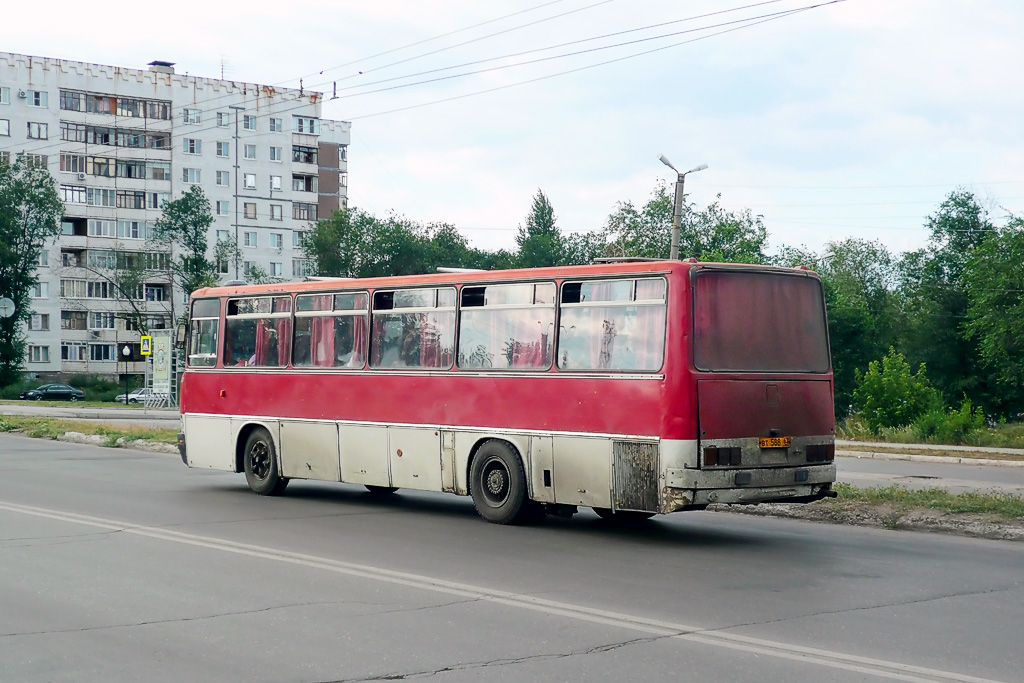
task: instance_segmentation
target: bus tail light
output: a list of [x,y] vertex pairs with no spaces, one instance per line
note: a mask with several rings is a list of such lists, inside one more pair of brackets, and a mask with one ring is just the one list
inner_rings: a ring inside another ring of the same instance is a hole
[[704,456],[703,462],[704,466],[738,466],[741,462],[741,448],[737,447],[723,447],[709,446],[704,448],[703,452]]
[[810,445],[806,447],[806,458],[807,462],[830,462],[834,461],[835,455],[835,446],[833,442],[830,444],[822,444]]

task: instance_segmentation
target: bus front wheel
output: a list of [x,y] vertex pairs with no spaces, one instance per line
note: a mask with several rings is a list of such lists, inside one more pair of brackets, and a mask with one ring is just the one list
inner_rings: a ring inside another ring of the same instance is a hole
[[244,470],[247,483],[251,490],[259,495],[272,496],[281,495],[289,482],[279,474],[274,444],[270,434],[265,429],[257,428],[251,433],[246,442],[244,454]]
[[529,499],[526,479],[521,461],[512,448],[504,442],[492,439],[484,443],[477,452],[470,467],[469,488],[476,510],[488,522],[499,524],[517,524],[533,522],[543,517],[543,508],[537,503]]

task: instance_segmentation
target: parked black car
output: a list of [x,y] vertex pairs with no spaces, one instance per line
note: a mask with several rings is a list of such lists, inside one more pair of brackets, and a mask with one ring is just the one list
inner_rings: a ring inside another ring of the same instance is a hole
[[19,397],[24,400],[65,400],[76,401],[84,399],[85,395],[83,391],[65,384],[48,384],[23,392]]

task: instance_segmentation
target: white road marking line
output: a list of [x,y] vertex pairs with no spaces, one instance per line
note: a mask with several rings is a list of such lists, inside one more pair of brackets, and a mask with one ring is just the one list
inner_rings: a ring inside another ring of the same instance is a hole
[[317,569],[509,606],[589,622],[756,654],[760,654],[892,679],[917,682],[954,681],[962,683],[1000,683],[996,681],[951,672],[734,634],[567,603],[382,568],[214,538],[56,510],[0,501],[1,510],[103,529]]

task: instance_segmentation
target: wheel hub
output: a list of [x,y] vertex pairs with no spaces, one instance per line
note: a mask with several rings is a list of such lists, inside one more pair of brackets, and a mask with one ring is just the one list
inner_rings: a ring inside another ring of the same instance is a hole
[[505,473],[501,470],[495,469],[490,472],[487,477],[487,487],[489,492],[494,495],[497,496],[501,494],[505,487],[506,483]]

